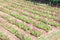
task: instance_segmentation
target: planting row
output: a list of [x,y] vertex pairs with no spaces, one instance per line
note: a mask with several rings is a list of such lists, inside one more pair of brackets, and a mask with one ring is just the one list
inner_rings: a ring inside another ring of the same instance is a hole
[[[58,10],[59,11],[57,7],[55,11],[55,8],[52,7],[45,4],[41,4],[37,3],[36,7],[33,2],[25,1],[21,1],[21,2],[18,0],[19,1],[15,0],[14,2],[12,0],[9,0],[14,3],[15,2],[16,3],[21,4],[21,3],[26,6],[30,6],[28,7],[34,6],[36,8],[42,8],[47,11],[50,10],[48,11],[54,12]],[[25,3],[24,4],[24,2],[25,2]],[[29,4],[28,5],[28,3],[29,3]]]
[[[24,6],[24,7],[31,9],[31,7],[33,5],[30,6],[20,2],[20,3],[17,3],[16,1],[14,2],[10,0],[12,2],[12,4],[18,5],[18,8],[19,6]],[[45,10],[44,9],[42,10],[42,9],[40,9],[40,12],[52,13],[51,12],[48,12]],[[33,7],[33,10],[36,10],[36,7]],[[6,2],[8,2],[8,0]],[[44,11],[43,11],[44,10]]]
[[0,40],[11,40],[8,38],[9,37],[5,35],[4,32],[0,32]]
[[44,22],[35,22],[34,20],[30,19],[28,18],[30,17],[23,16],[16,13],[12,12],[6,8],[2,8],[4,9],[0,10],[11,15],[15,17],[28,23],[33,24],[33,25],[39,27],[37,28],[41,28],[47,31],[51,30],[51,29],[48,25],[43,23]]
[[[24,2],[21,1],[20,3],[19,0],[18,0],[18,2],[15,0],[15,2],[12,1],[10,0],[12,2],[12,4],[16,4],[17,5],[23,6],[29,8],[33,7],[34,10],[36,10],[36,8],[43,8],[40,10],[41,13],[41,10],[43,11],[44,10],[44,12],[49,13],[49,14],[53,14],[55,12],[55,9],[49,6],[47,7],[47,5],[44,4],[40,4],[40,6],[39,5],[36,5],[36,6],[34,4],[30,3],[28,4],[28,2],[25,1]],[[47,12],[49,8],[50,8],[51,11]],[[56,12],[58,9],[56,9]],[[26,2],[25,4],[24,2]],[[52,8],[53,10],[51,10]],[[48,8],[46,9],[46,8]],[[45,5],[45,6],[44,5]],[[39,7],[38,6],[39,6]],[[53,10],[54,10],[54,11]],[[50,13],[49,13],[50,12]]]
[[38,15],[36,15],[24,12],[21,12],[17,9],[13,7],[9,7],[11,6],[7,7],[5,7],[12,10],[16,10],[16,12],[17,12],[24,15],[31,17],[38,20],[43,22],[49,25],[55,26],[56,27],[60,25],[60,24],[59,24],[55,22],[50,22],[49,20],[45,20],[41,17]]
[[[32,10],[31,10],[28,8],[22,8],[22,10],[26,10],[33,13],[38,14],[41,16],[48,17],[46,18],[51,18],[55,20],[60,21],[60,19],[59,19],[56,17],[49,14],[44,13],[46,14],[40,14],[44,12],[44,11],[41,12],[40,10],[40,12]],[[16,5],[15,3],[15,7],[14,5],[10,5],[12,6],[16,8],[21,6],[23,4],[19,5],[18,4]]]
[[[5,23],[7,24],[3,23],[0,25],[9,31],[13,34],[18,38],[21,40],[33,40],[31,38],[22,34],[17,28],[13,28],[9,25],[10,26],[6,26],[9,24]],[[3,26],[3,24],[4,24],[4,25]]]
[[[45,4],[39,4],[38,2],[36,6],[34,4],[33,2],[25,1],[25,0],[21,0],[19,1],[19,0],[14,0],[13,2],[12,0],[6,0],[6,2],[11,2],[15,4],[19,4],[20,6],[23,5],[24,6],[25,5],[26,7],[32,7],[32,6],[35,7],[34,10],[35,8],[43,8],[43,10],[45,10],[47,12],[48,10],[51,10],[52,13],[53,11],[56,12],[56,11],[59,11],[59,9],[58,8],[55,9],[55,8],[54,8]],[[22,1],[20,2],[20,1]],[[26,2],[24,3],[24,2]],[[5,1],[4,2],[5,2]],[[28,3],[29,3],[29,4]],[[51,9],[52,9],[52,10]],[[40,10],[41,11],[41,10]],[[49,11],[50,12],[50,11]]]
[[12,10],[17,10],[15,11],[21,14],[24,14],[25,15],[33,18],[43,22],[49,25],[55,26],[55,27],[59,26],[59,24],[55,22],[50,22],[49,20],[45,20],[41,17],[38,15],[30,14],[25,12],[21,12],[17,9],[13,7],[7,6],[3,6],[5,7]]
[[[36,8],[39,8],[32,5],[29,5],[24,3],[16,2],[11,3],[16,5],[20,6],[18,5],[23,6],[27,8],[31,9],[36,11]],[[49,12],[51,11],[47,12],[47,10],[45,9],[43,9],[40,7],[41,8],[40,11],[41,12],[50,13],[48,14],[53,14],[53,12]],[[33,9],[32,8],[33,6]]]
[[41,12],[36,11],[28,9],[29,8],[23,8],[21,9],[26,10],[35,14],[37,14],[44,17],[56,20],[56,21],[60,21],[60,19],[53,15],[53,16],[49,14],[46,14],[45,12],[45,14]]
[[30,27],[23,24],[24,23],[18,22],[19,21],[15,19],[6,15],[4,16],[5,15],[0,15],[2,17],[8,20],[8,22],[9,22],[25,30],[25,31],[29,31],[30,33],[31,34],[37,37],[40,36],[41,32],[40,34],[40,31],[34,30]]

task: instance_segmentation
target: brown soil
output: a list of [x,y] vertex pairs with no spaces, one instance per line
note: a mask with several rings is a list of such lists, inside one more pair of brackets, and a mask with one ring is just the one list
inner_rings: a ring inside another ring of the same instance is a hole
[[[33,35],[31,35],[28,31],[24,31],[23,29],[13,24],[12,22],[20,22],[24,24],[29,27],[30,27],[34,30],[40,31],[41,32],[41,36],[48,36],[52,34],[53,32],[57,31],[60,27],[57,27],[57,28],[53,26],[49,25],[47,26],[49,26],[53,29],[48,32],[45,31],[45,30],[37,28],[37,27],[29,23],[24,22],[26,21],[20,20],[14,17],[7,13],[2,12],[0,11],[0,24],[10,26],[13,28],[16,28],[20,31],[18,32],[22,32],[23,35],[30,37],[34,40],[38,40],[38,38]],[[21,40],[18,38],[12,33],[7,29],[0,25],[0,32],[4,32],[5,34],[5,35],[9,36],[10,40]],[[45,10],[45,8],[48,8],[46,7],[42,6],[44,7],[39,7],[37,8],[36,5],[32,5],[34,6],[30,6],[32,7],[28,10],[35,9],[36,9],[36,11]],[[34,15],[33,13],[26,10],[22,10],[22,8],[25,8],[25,5],[19,8],[15,8],[21,12],[24,12],[30,14],[28,15],[32,15],[33,14]],[[2,18],[1,15],[8,16],[14,19],[15,20],[11,22],[11,23],[7,21],[7,20]],[[60,12],[58,12],[55,10],[57,10],[56,6],[53,10],[54,10],[57,12],[54,12],[54,15],[59,18],[60,18]],[[44,17],[41,18],[44,18],[46,21],[47,19],[52,22],[58,22],[56,21],[55,20]],[[29,17],[30,19],[35,21],[36,22],[40,22],[38,20],[31,17]],[[8,5],[10,6],[12,3],[10,2],[5,2],[6,5],[4,6]],[[17,13],[18,14],[20,13],[16,12],[14,11],[16,10],[8,9],[11,10],[13,12]],[[0,10],[4,7],[2,6],[0,6]],[[51,12],[51,10],[47,10],[47,12]],[[54,38],[50,40],[56,40]],[[22,15],[22,16],[26,16],[27,15]],[[38,16],[40,16],[39,14]],[[60,39],[59,37],[58,39]],[[16,0],[14,0],[14,1],[15,1]],[[21,1],[22,1],[23,0],[21,0]],[[15,5],[14,4],[14,6],[15,6]],[[27,16],[27,17],[28,17],[29,16]],[[60,22],[59,23],[60,25]],[[35,8],[35,7],[36,7],[36,8]]]

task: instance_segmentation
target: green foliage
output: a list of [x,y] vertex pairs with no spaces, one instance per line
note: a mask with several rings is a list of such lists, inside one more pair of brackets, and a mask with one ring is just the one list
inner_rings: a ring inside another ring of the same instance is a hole
[[40,31],[33,30],[35,31],[31,30],[30,30],[32,35],[36,35],[36,37],[39,37],[41,35]]
[[[36,35],[40,33],[41,32],[38,33],[34,32],[34,30],[30,27],[27,26],[22,23],[15,21],[17,22],[11,22],[16,20],[15,19],[10,17],[6,15],[6,16],[1,15],[2,18],[3,16],[3,18],[8,20],[8,22],[9,22],[16,25],[21,28],[25,30],[26,31],[30,31],[30,33],[33,33],[29,30],[31,30],[35,33],[37,33],[32,35],[36,36],[38,36]],[[20,15],[19,17],[18,15],[14,13],[15,14],[11,13],[11,15],[22,20],[24,19],[22,19],[23,15],[20,19]],[[5,9],[5,11],[6,11],[6,10]],[[11,19],[11,20],[10,21],[10,19]],[[26,19],[25,18],[25,20],[26,20]]]
[[[30,4],[26,4],[30,2],[25,3],[25,1],[24,2],[19,2],[19,0],[16,0],[14,2],[12,0],[6,0],[6,2],[10,2],[12,4],[8,6],[8,4],[4,4],[4,3],[2,3],[3,1],[0,3],[1,6],[3,6],[3,8],[0,11],[1,11],[7,14],[7,15],[2,15],[0,14],[0,17],[1,17],[7,20],[10,23],[17,26],[19,28],[23,29],[25,31],[29,33],[32,35],[36,36],[36,37],[39,37],[41,35],[41,32],[37,30],[35,30],[29,26],[25,25],[24,23],[20,22],[17,21],[16,19],[20,20],[29,24],[32,24],[33,26],[36,26],[37,28],[41,28],[42,30],[49,31],[51,30],[50,26],[55,26],[56,27],[60,26],[60,24],[57,23],[57,22],[51,22],[51,21],[49,21],[49,19],[53,19],[54,21],[60,21],[60,19],[55,16],[55,15],[50,15],[53,14],[54,10],[51,10],[52,8],[48,6],[48,7],[46,5],[43,4],[38,4],[36,6],[33,3],[30,3]],[[12,28],[13,27],[7,26],[7,25],[3,25],[4,28],[5,28],[16,36],[20,39],[22,40],[33,40],[30,37],[23,35],[23,33],[20,32],[18,29],[15,28]],[[55,2],[57,3],[58,2],[58,0],[51,0],[52,3],[55,3]],[[40,11],[37,11],[38,8],[40,8],[41,7],[42,9]],[[43,19],[43,17],[46,17],[48,20]],[[4,34],[1,35],[3,39],[4,38]],[[19,9],[23,10],[23,11],[20,11]],[[28,12],[23,12],[23,11],[28,11]],[[35,7],[33,9],[31,7]],[[30,15],[30,13],[33,13]],[[50,14],[49,12],[51,12]],[[43,7],[45,7],[43,8]],[[48,12],[48,11],[50,11]],[[30,19],[30,18],[32,18]],[[49,25],[51,25],[49,26]],[[1,3],[2,3],[2,4]],[[37,9],[36,8],[37,8]],[[54,9],[54,8],[53,8]],[[51,11],[52,11],[52,12]],[[47,39],[46,40],[47,40]]]
[[32,39],[28,37],[24,37],[25,40],[32,40]]
[[3,32],[0,32],[0,38],[3,39],[4,39],[5,35]]
[[[14,35],[17,36],[18,38],[22,40],[27,40],[27,38],[25,39],[25,37],[27,37],[27,36],[24,35],[17,28],[12,28],[11,26],[7,26],[8,24],[7,25],[6,24],[5,25],[2,25],[2,27],[6,28],[7,30],[14,34]],[[30,37],[28,37],[29,40],[32,40],[32,39],[29,39]],[[2,35],[4,37],[3,34]],[[4,24],[4,23],[3,23]]]
[[56,4],[60,3],[60,0],[50,0],[51,4]]
[[44,22],[39,22],[41,23],[37,23],[36,26],[39,28],[41,28],[47,31],[50,31],[51,29],[48,25],[43,23]]
[[0,32],[0,40],[10,40],[10,39],[6,34],[5,36],[4,32]]

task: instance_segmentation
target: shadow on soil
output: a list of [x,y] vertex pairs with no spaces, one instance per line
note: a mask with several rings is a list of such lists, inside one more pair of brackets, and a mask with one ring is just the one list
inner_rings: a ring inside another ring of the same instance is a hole
[[52,4],[48,1],[50,0],[27,0],[25,1],[30,1],[34,3],[36,6],[38,3],[42,4],[46,4],[53,7],[59,7],[60,9],[60,2],[58,3],[53,4],[52,2]]

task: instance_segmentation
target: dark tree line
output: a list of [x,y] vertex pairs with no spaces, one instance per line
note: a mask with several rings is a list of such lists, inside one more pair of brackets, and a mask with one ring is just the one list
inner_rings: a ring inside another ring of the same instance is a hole
[[37,2],[44,3],[52,5],[59,5],[60,7],[60,0],[31,0],[29,1]]

